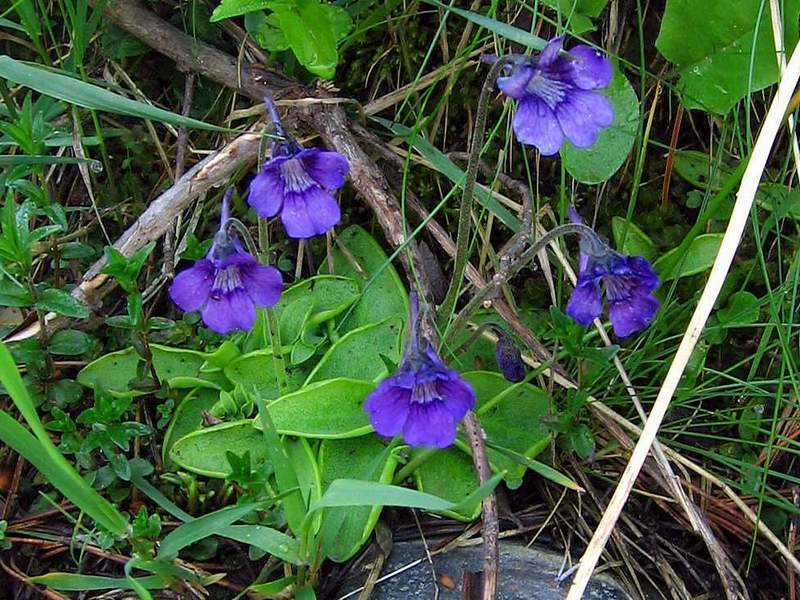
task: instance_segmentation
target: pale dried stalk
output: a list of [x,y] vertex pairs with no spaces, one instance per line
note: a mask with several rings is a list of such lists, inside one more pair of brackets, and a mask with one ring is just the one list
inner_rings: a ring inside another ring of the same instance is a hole
[[756,192],[773,144],[781,126],[795,87],[800,77],[800,45],[794,51],[769,109],[747,165],[729,223],[706,285],[676,354],[671,364],[641,435],[634,449],[628,464],[601,520],[580,562],[580,566],[567,596],[567,600],[579,600],[582,596],[589,579],[632,489],[651,447],[694,348],[700,337],[723,285],[742,236]]
[[[786,68],[786,58],[784,42],[783,27],[780,9],[780,0],[769,0],[771,22],[771,26],[776,57],[780,75],[783,76]],[[791,139],[792,149],[796,172],[798,177],[800,177],[800,147],[795,132],[795,119],[793,114],[789,114],[787,118],[788,126]]]
[[[697,505],[688,497],[681,484],[680,480],[675,474],[665,453],[664,448],[656,438],[653,443],[653,454],[664,481],[675,501],[680,504],[691,525],[692,529],[702,537],[708,549],[724,587],[726,594],[729,598],[747,597],[745,585],[727,554],[717,539]],[[648,419],[642,406],[637,393],[620,359],[615,354],[613,363],[643,423]],[[576,275],[555,241],[550,245],[557,250],[556,255],[572,285],[576,284]],[[606,347],[611,346],[612,342],[599,319],[595,319],[594,325]],[[537,236],[542,236],[546,232],[542,226],[537,223]]]
[[[742,512],[745,516],[774,547],[794,570],[800,576],[800,561],[774,533],[768,528],[736,493],[733,489],[707,470],[667,446],[663,446],[666,456],[675,463],[679,463],[721,489]],[[588,396],[587,405],[597,415],[614,422],[635,435],[641,437],[642,429],[616,412],[599,400],[592,396]],[[561,374],[546,367],[541,371],[543,376],[552,378],[555,383],[565,389],[578,389],[578,384]],[[522,358],[527,365],[534,369],[542,368],[543,363],[523,353]],[[493,343],[497,343],[497,335],[492,331],[489,329],[481,331],[481,336]]]
[[[256,160],[261,137],[259,133],[249,132],[241,135],[215,153],[194,166],[171,187],[155,199],[113,246],[127,257],[153,239],[158,239],[171,227],[176,216],[195,199],[212,188],[224,185],[236,171]],[[101,295],[100,288],[109,278],[101,272],[106,260],[100,258],[85,274],[83,282],[72,291],[72,295],[84,302],[91,302]],[[6,342],[23,340],[38,334],[39,326],[38,321],[6,338]],[[49,312],[44,318],[48,324],[59,316]]]

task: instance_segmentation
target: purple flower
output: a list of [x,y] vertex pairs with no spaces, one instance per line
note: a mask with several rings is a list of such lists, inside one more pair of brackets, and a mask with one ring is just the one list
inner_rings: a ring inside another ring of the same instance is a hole
[[507,58],[510,73],[498,79],[498,87],[508,96],[519,101],[512,125],[517,138],[521,143],[536,146],[543,155],[555,155],[561,148],[565,138],[578,148],[587,148],[595,143],[598,133],[612,124],[614,119],[613,109],[608,99],[594,90],[606,88],[612,79],[612,64],[602,53],[586,45],[578,45],[569,50],[568,54],[562,53],[563,37],[551,39],[538,57],[514,56]]
[[282,280],[280,272],[273,267],[261,264],[243,248],[239,240],[227,231],[228,216],[227,193],[223,205],[221,226],[207,255],[177,275],[169,289],[170,298],[184,311],[200,311],[205,325],[217,333],[224,334],[239,330],[246,331],[252,328],[256,319],[256,306],[269,307],[275,304],[281,296]]
[[368,397],[365,404],[372,426],[378,434],[389,437],[401,434],[407,444],[416,447],[447,448],[455,441],[458,422],[474,407],[476,399],[473,389],[457,372],[446,367],[428,341],[420,338],[417,330],[416,297],[412,294],[411,332],[407,348],[396,373],[382,381]]
[[326,233],[340,221],[340,207],[331,193],[343,185],[349,170],[348,161],[340,153],[312,148],[304,149],[283,130],[277,112],[270,99],[266,100],[275,126],[284,141],[274,143],[270,160],[265,163],[261,171],[252,181],[249,189],[248,202],[260,217],[271,217],[279,214],[288,236],[294,238],[308,238]]
[[[596,235],[582,235],[580,246],[579,272],[576,284],[566,309],[567,314],[580,325],[587,326],[600,316],[602,309],[601,283],[607,299],[608,312],[615,335],[625,338],[647,327],[652,321],[659,308],[659,301],[651,294],[660,284],[659,278],[648,261],[641,256],[627,256],[613,250]],[[573,221],[580,220],[572,209]]]

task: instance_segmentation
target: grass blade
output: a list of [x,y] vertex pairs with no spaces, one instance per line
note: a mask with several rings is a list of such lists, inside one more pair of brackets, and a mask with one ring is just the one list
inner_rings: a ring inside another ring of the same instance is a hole
[[447,12],[452,12],[508,40],[522,45],[534,50],[542,50],[547,46],[547,41],[526,31],[483,15],[470,11],[450,6],[430,0],[425,0],[429,3],[440,7]]
[[227,507],[197,518],[178,527],[165,537],[161,543],[159,551],[159,559],[165,559],[174,558],[182,548],[213,535],[224,535],[231,524],[259,508],[261,503],[250,503],[244,505]]
[[490,494],[502,479],[503,473],[496,475],[457,504],[434,495],[394,485],[350,479],[338,479],[332,482],[325,494],[311,506],[310,513],[323,508],[351,506],[390,506],[421,509],[431,511],[458,511],[465,507],[472,506]]
[[198,120],[183,116],[122,96],[100,87],[63,74],[27,65],[3,54],[0,58],[0,77],[32,89],[48,96],[86,108],[110,112],[193,128],[217,131],[227,131],[223,128],[208,124]]
[[[444,154],[429,142],[419,135],[412,138],[413,130],[407,127],[379,117],[372,117],[375,121],[383,125],[394,134],[402,138],[408,143],[428,161],[434,169],[446,177],[455,185],[461,187],[465,179],[465,172]],[[501,204],[490,194],[477,185],[474,193],[478,202],[495,215],[503,224],[514,232],[519,230],[519,221],[508,209]]]
[[99,524],[114,534],[122,536],[126,534],[128,525],[127,520],[113,505],[99,495],[77,472],[53,444],[38,415],[26,388],[23,383],[13,359],[5,344],[0,343],[0,381],[32,431],[33,436],[5,412],[0,412],[0,439],[34,465],[60,492]]
[[85,575],[61,572],[53,572],[29,578],[32,583],[49,587],[56,590],[65,591],[95,591],[116,589],[123,590],[135,590],[137,585],[145,589],[162,589],[168,585],[167,579],[157,575],[143,577],[133,579],[134,583],[129,578],[119,578]]

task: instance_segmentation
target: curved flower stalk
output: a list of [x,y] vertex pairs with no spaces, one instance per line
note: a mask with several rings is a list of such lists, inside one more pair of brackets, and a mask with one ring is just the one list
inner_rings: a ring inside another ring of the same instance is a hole
[[232,190],[228,190],[223,199],[220,227],[205,258],[198,260],[193,266],[182,271],[177,275],[169,289],[170,298],[185,312],[200,311],[204,324],[217,333],[226,334],[235,331],[246,331],[252,328],[256,319],[256,307],[271,307],[279,300],[282,288],[282,276],[276,268],[260,264],[257,259],[244,249],[236,235],[227,231],[231,223],[228,204]]
[[336,152],[313,148],[305,149],[283,129],[279,116],[271,98],[266,98],[266,103],[276,130],[283,140],[273,143],[271,157],[252,181],[249,188],[248,202],[260,217],[272,217],[279,214],[288,237],[303,239],[323,234],[339,223],[341,215],[339,205],[331,193],[342,186],[349,171],[349,165],[344,156]]
[[555,155],[562,148],[565,138],[578,148],[585,148],[594,144],[600,131],[610,126],[614,119],[614,112],[609,99],[596,91],[607,87],[612,79],[612,67],[610,61],[600,52],[586,45],[577,45],[566,53],[562,52],[564,37],[551,39],[539,56],[486,57],[490,61],[503,60],[508,74],[498,78],[497,85],[502,92],[518,102],[512,124],[516,137],[521,143],[537,147],[543,156]]
[[412,292],[411,299],[410,332],[406,350],[396,373],[382,381],[366,400],[365,407],[373,427],[378,434],[389,437],[401,434],[407,444],[416,447],[446,448],[455,442],[457,425],[474,406],[476,399],[473,389],[457,372],[446,367],[428,340],[419,333],[419,313],[417,296]]
[[[587,326],[601,315],[603,305],[602,294],[604,290],[608,306],[608,311],[614,333],[621,338],[629,337],[647,327],[652,321],[659,307],[659,301],[651,294],[660,284],[659,278],[648,261],[641,256],[628,256],[612,250],[597,234],[581,233],[579,271],[576,285],[566,308],[567,314],[580,325]],[[570,218],[575,223],[582,222],[577,212],[570,207]]]

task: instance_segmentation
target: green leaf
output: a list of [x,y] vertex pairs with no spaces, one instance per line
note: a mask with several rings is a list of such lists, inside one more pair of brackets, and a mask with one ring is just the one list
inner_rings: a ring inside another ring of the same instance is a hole
[[267,598],[281,598],[285,596],[282,593],[295,583],[297,577],[293,576],[283,577],[266,583],[250,585],[247,589],[250,592],[258,594]]
[[[408,312],[408,296],[401,280],[380,244],[365,230],[354,224],[338,234],[338,240],[347,250],[354,261],[359,265],[360,273],[337,245],[333,250],[334,270],[339,275],[345,275],[357,283],[361,293],[355,304],[346,312],[338,327],[341,332],[381,321],[390,317],[399,317],[405,322]],[[322,264],[320,271],[325,273],[328,264]]]
[[[266,399],[273,399],[278,397],[279,391],[274,369],[274,363],[271,350],[258,350],[241,356],[228,364],[224,369],[225,376],[234,384],[238,384],[249,390],[253,391],[258,397]],[[308,369],[301,366],[287,366],[287,372],[289,391],[293,391],[299,388],[308,375]]]
[[673,167],[676,174],[695,187],[702,189],[710,188],[713,192],[720,189],[724,180],[732,175],[734,169],[718,157],[714,158],[704,152],[688,150],[676,151]]
[[560,16],[562,20],[569,19],[569,30],[575,35],[580,35],[594,29],[592,22],[590,17],[594,18],[598,17],[607,4],[608,0],[542,0],[544,4],[554,9]]
[[761,207],[774,213],[776,218],[780,218],[789,217],[800,222],[800,190],[779,184],[765,183],[759,186],[756,197],[756,201]]
[[380,322],[350,331],[336,342],[320,360],[307,379],[307,383],[323,380],[345,377],[374,380],[386,374],[387,368],[381,356],[385,356],[398,364],[400,356],[400,342],[403,325],[403,320],[395,316]]
[[639,124],[639,100],[631,85],[619,69],[615,69],[614,77],[605,92],[614,109],[614,121],[611,126],[599,133],[596,143],[588,148],[580,149],[567,142],[561,152],[564,166],[573,178],[583,183],[592,184],[601,183],[611,178],[626,160],[635,140]]
[[[741,99],[750,93],[764,88],[778,81],[778,72],[768,3],[761,0],[738,0],[734,2],[698,2],[694,0],[667,0],[656,45],[663,56],[677,66],[680,76],[677,88],[687,108],[701,108],[717,114],[725,114]],[[786,0],[781,3],[783,18],[784,43],[787,51],[791,51],[798,39],[797,23],[800,12],[800,1]]]
[[45,311],[51,311],[70,318],[84,319],[89,317],[90,312],[87,306],[64,290],[53,288],[48,288],[40,292],[40,293],[35,305],[38,308]]
[[302,561],[299,556],[300,544],[298,540],[272,528],[259,525],[232,525],[224,529],[224,532],[219,534],[223,537],[253,546],[269,554],[289,563],[299,565]]
[[349,479],[338,479],[333,481],[320,500],[311,507],[311,512],[325,508],[354,506],[392,506],[410,508],[414,508],[436,512],[451,511],[457,512],[488,496],[502,479],[502,474],[497,474],[459,503],[454,503],[430,494],[397,486],[374,482]]
[[[141,359],[133,347],[104,355],[83,368],[78,374],[77,381],[84,386],[108,391],[140,395],[145,392],[129,390],[129,382],[137,377],[137,368]],[[175,377],[197,377],[205,360],[204,356],[201,352],[150,344],[155,369],[159,379],[168,382]]]
[[0,76],[14,83],[22,85],[49,96],[86,108],[110,112],[182,126],[224,132],[223,128],[157,108],[147,104],[121,96],[96,85],[90,84],[58,72],[30,66],[6,56],[0,56]]
[[208,410],[219,400],[219,395],[215,390],[196,388],[189,392],[180,403],[173,414],[170,424],[164,436],[162,447],[162,456],[164,463],[168,462],[172,445],[178,440],[192,432],[200,430],[203,424],[203,412]]
[[[456,449],[447,449],[436,452],[425,461],[414,473],[417,487],[420,491],[438,496],[456,504],[468,497],[480,486],[477,478],[471,458],[466,454]],[[472,506],[466,506],[459,512],[448,511],[443,513],[458,520],[470,522],[480,516],[481,504],[478,499]]]
[[502,446],[489,442],[490,447],[494,450],[507,457],[514,462],[521,465],[556,484],[581,493],[586,491],[573,480],[566,475],[558,471],[549,465],[527,457]]
[[270,6],[279,21],[279,26],[297,59],[309,71],[329,80],[334,76],[338,58],[336,39],[326,12],[318,0],[295,0],[291,2],[275,2]]
[[244,21],[246,30],[261,47],[271,52],[279,52],[287,50],[290,48],[289,44],[283,32],[279,27],[279,22],[277,18],[274,14],[267,15],[262,11],[246,13]]
[[716,313],[716,317],[720,325],[731,327],[743,326],[750,325],[757,322],[759,318],[759,300],[755,295],[747,291],[740,291],[731,295],[727,302],[727,306]]
[[106,263],[101,272],[112,276],[129,295],[135,294],[138,290],[137,281],[140,271],[149,255],[155,247],[155,241],[151,241],[141,248],[129,256],[124,255],[111,246],[105,246],[104,251]]
[[344,438],[364,435],[372,430],[363,407],[364,399],[375,387],[374,383],[360,380],[339,378],[308,385],[297,391],[281,397],[268,405],[268,409],[277,430],[282,434],[318,438]]
[[0,306],[11,307],[25,307],[33,304],[33,299],[30,293],[26,288],[16,284],[10,279],[4,276],[0,276]]
[[[326,440],[321,443],[319,451],[319,459],[323,489],[327,490],[334,481],[343,477],[357,477],[363,480],[390,483],[397,464],[395,454],[375,436],[364,436],[357,438],[342,440]],[[368,539],[378,520],[382,506],[362,507],[332,508],[325,511],[320,536],[322,540],[322,551],[325,556],[337,562],[344,562],[353,556]]]
[[306,522],[307,506],[304,501],[296,471],[288,456],[284,445],[280,438],[264,401],[258,401],[258,421],[261,426],[268,457],[273,469],[278,491],[283,497],[283,505],[286,521],[296,537],[304,537],[309,532],[305,527]]
[[261,506],[258,502],[249,504],[230,506],[207,514],[181,525],[168,534],[161,542],[159,548],[159,558],[169,560],[175,558],[180,550],[198,541],[213,535],[222,535],[236,521],[256,510]]
[[328,275],[317,275],[296,284],[284,291],[279,301],[273,308],[280,327],[282,344],[289,345],[298,339],[306,326],[316,326],[341,314],[357,300],[360,294],[359,283],[348,277]]
[[84,575],[76,573],[56,572],[50,572],[43,575],[30,577],[29,581],[35,584],[46,586],[53,589],[63,591],[75,591],[79,592],[88,591],[113,590],[134,590],[136,584],[146,589],[163,589],[169,586],[169,578],[157,575],[135,578],[134,584],[127,578],[119,578],[89,575]]
[[0,343],[0,382],[33,432],[33,436],[4,411],[0,411],[0,440],[18,453],[35,466],[56,489],[99,524],[116,535],[124,535],[127,530],[127,520],[115,507],[97,493],[75,470],[54,445],[39,418],[27,388],[23,383],[13,359],[5,344]]
[[248,13],[269,8],[275,3],[275,0],[223,0],[214,10],[210,18],[210,22],[216,22],[221,20],[238,16]]
[[48,348],[52,354],[56,354],[70,356],[75,356],[83,354],[88,351],[93,347],[93,338],[84,332],[77,330],[68,329],[58,331],[49,339]]
[[581,460],[585,460],[591,457],[595,450],[596,442],[593,434],[590,428],[585,424],[580,424],[576,429],[569,434],[569,442],[575,452]]
[[267,462],[267,451],[264,444],[262,433],[255,428],[252,419],[229,422],[198,430],[174,441],[168,457],[183,469],[202,475],[215,478],[226,478],[231,472],[231,466],[226,457],[226,452],[230,452],[240,457],[250,451],[252,467],[255,471]]
[[547,41],[526,31],[472,11],[465,10],[445,5],[441,3],[428,0],[432,4],[439,6],[448,12],[452,12],[508,40],[522,45],[535,50],[542,50],[546,47]]
[[[514,451],[528,458],[533,458],[546,448],[552,436],[542,419],[550,412],[550,398],[545,391],[528,383],[520,383],[506,388],[487,401],[479,403],[476,413],[489,441]],[[527,468],[505,455],[489,448],[486,453],[490,462],[495,468],[506,472],[506,482],[512,489],[519,486]]]
[[[612,220],[612,231],[616,247],[623,253],[633,256],[641,256],[651,262],[654,258],[657,250],[653,241],[637,226],[633,222],[628,222],[622,217],[615,216]],[[624,243],[621,243],[623,234],[625,236]]]
[[316,454],[316,444],[313,449],[308,438],[300,437],[295,438],[283,437],[283,445],[296,475],[301,494],[306,507],[320,497],[322,489],[321,476]]
[[478,409],[500,393],[515,385],[507,380],[499,373],[495,371],[468,371],[461,374],[464,379],[471,385],[476,395],[476,409]]
[[[700,235],[692,241],[685,253],[679,254],[680,248],[673,248],[654,262],[653,267],[663,281],[684,277],[703,272],[711,268],[719,250],[723,236],[722,232]],[[668,272],[663,265],[675,264]]]

